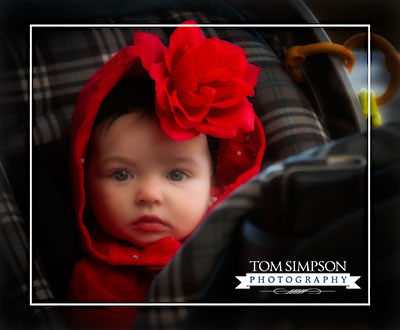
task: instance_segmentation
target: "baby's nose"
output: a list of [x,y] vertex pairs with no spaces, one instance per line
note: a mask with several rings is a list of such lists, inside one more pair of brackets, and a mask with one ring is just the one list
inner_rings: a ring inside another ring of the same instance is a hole
[[142,179],[138,184],[138,188],[136,192],[135,200],[136,204],[141,205],[145,205],[160,204],[163,199],[161,183],[153,178]]

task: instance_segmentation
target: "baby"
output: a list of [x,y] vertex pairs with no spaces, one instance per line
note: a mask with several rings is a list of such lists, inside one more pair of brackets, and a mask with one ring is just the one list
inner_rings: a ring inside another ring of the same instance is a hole
[[[262,126],[247,98],[253,95],[259,69],[247,62],[243,49],[218,39],[206,39],[198,27],[185,27],[186,22],[171,34],[169,48],[165,48],[156,35],[136,32],[133,45],[123,48],[89,80],[80,93],[72,121],[71,150],[71,170],[75,209],[85,255],[75,266],[68,291],[68,301],[73,302],[103,303],[128,302],[135,303],[144,301],[148,289],[155,275],[162,269],[215,205],[221,201],[234,189],[259,172],[265,147],[265,139]],[[132,326],[137,307],[105,307],[67,310],[69,323],[75,328],[103,328],[126,329]]]
[[189,140],[178,142],[169,138],[159,124],[153,108],[140,108],[134,101],[142,97],[154,100],[150,95],[154,90],[154,83],[148,78],[141,77],[123,80],[115,87],[103,104],[96,121],[87,160],[86,182],[88,201],[97,222],[104,231],[121,240],[127,241],[140,248],[146,247],[164,237],[173,237],[178,241],[183,241],[197,226],[212,203],[211,193],[212,163],[206,136],[201,134]]

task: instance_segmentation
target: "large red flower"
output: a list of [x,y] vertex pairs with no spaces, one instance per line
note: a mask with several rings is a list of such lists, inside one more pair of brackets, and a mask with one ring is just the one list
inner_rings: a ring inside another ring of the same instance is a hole
[[[199,27],[188,27],[180,26],[171,35],[169,41],[169,49],[164,46],[157,35],[137,31],[134,36],[134,46],[144,68],[155,82],[156,90],[156,111],[163,130],[173,139],[180,141],[192,138],[201,133],[224,139],[236,137],[239,133],[254,131],[254,109],[246,97],[254,95],[254,89],[260,69],[248,63],[243,49],[228,42],[215,38],[207,39]],[[193,21],[186,21],[180,25],[197,24]]]

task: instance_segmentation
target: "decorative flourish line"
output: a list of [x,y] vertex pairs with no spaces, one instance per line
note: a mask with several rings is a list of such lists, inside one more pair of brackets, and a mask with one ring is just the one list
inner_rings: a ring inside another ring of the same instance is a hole
[[299,289],[295,289],[287,290],[283,288],[277,288],[273,290],[260,290],[260,292],[273,292],[276,294],[302,294],[306,293],[311,294],[319,294],[327,292],[337,292],[334,290],[321,290],[317,288]]

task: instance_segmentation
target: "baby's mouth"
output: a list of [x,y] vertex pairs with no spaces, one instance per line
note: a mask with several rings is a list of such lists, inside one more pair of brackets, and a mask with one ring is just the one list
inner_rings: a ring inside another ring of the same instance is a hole
[[159,232],[164,231],[168,224],[156,216],[150,215],[146,215],[138,218],[133,221],[132,225],[131,225],[134,230],[141,232]]

